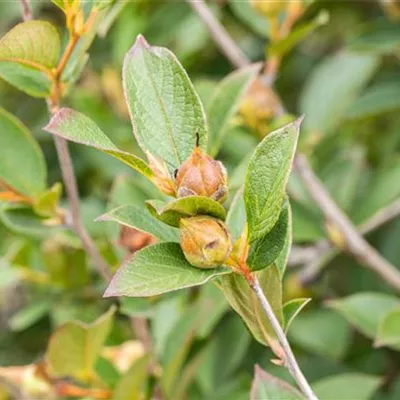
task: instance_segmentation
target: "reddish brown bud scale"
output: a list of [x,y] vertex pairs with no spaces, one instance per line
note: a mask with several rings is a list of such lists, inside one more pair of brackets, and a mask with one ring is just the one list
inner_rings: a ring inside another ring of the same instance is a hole
[[182,219],[180,225],[180,241],[181,247],[188,262],[194,266],[205,269],[214,268],[222,265],[228,258],[232,249],[231,236],[225,224],[220,220],[207,216],[198,216],[194,217]]
[[222,163],[215,160],[198,147],[196,147],[192,154],[182,165],[177,172],[176,176],[177,198],[195,195],[209,197],[217,201],[222,202],[226,199],[228,191],[227,186],[227,175],[226,170]]

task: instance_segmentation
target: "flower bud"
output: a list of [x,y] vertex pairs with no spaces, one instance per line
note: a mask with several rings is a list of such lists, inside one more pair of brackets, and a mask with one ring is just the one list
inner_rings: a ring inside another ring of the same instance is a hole
[[194,266],[205,269],[215,268],[223,264],[228,258],[232,248],[231,237],[225,224],[220,220],[207,216],[198,216],[194,217],[181,219],[180,226],[180,241],[181,247],[188,262]]
[[176,174],[177,198],[195,195],[209,197],[222,203],[226,199],[228,191],[227,184],[227,175],[226,170],[222,163],[213,159],[198,147],[196,147],[192,154],[180,167]]
[[288,3],[288,0],[268,0],[270,1],[262,0],[250,0],[250,3],[252,7],[260,13],[268,17],[277,16],[280,12],[284,11]]

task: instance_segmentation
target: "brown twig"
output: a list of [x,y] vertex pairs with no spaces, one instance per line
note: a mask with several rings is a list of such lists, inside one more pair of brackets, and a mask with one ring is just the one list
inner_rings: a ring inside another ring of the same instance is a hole
[[33,19],[33,15],[31,6],[30,1],[31,0],[19,0],[22,11],[22,16],[24,21],[29,21]]
[[400,273],[395,266],[390,263],[377,252],[360,234],[349,219],[337,205],[331,197],[327,190],[315,175],[304,155],[297,155],[295,159],[295,166],[311,196],[324,215],[325,219],[335,227],[341,235],[345,249],[364,265],[376,273],[392,287],[400,292]]

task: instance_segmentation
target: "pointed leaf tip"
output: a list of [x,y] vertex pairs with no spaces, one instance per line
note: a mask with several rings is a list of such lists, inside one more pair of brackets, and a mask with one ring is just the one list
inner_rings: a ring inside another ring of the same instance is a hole
[[59,125],[61,121],[65,120],[70,117],[73,113],[73,110],[65,107],[60,109],[55,113],[53,114],[50,120],[46,126],[42,128],[45,131],[49,133],[58,135],[57,128]]
[[133,56],[138,49],[150,49],[151,47],[150,45],[142,34],[139,34],[136,39],[136,40],[129,53]]

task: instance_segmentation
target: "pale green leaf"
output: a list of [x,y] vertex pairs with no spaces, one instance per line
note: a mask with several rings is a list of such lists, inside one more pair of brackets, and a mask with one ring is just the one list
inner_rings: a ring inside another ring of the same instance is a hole
[[357,53],[343,50],[325,59],[315,67],[306,83],[300,98],[300,108],[301,112],[306,114],[307,118],[305,119],[304,126],[306,130],[321,134],[330,133],[337,125],[341,120],[362,89],[371,78],[379,64],[379,58],[368,53]]
[[39,146],[28,129],[15,117],[0,107],[0,181],[4,182],[20,194],[30,197],[43,192],[46,188],[47,172],[43,154]]
[[144,387],[149,376],[148,369],[149,359],[149,355],[145,355],[134,361],[132,365],[126,373],[122,376],[117,385],[113,393],[113,400],[141,400],[143,397]]
[[36,69],[43,70],[47,70],[53,68],[57,63],[60,53],[60,38],[56,29],[53,25],[45,21],[33,20],[21,23],[12,28],[0,41],[0,63],[3,61],[9,61],[29,66]]
[[310,298],[297,298],[299,299],[294,299],[287,302],[283,304],[283,310],[282,308],[284,321],[283,323],[285,330],[286,334],[287,333],[292,323],[296,317],[303,309],[312,299]]
[[58,328],[51,338],[46,354],[47,363],[52,376],[62,377],[69,376],[85,381],[91,381],[95,375],[95,364],[111,328],[115,309],[114,305],[103,315],[91,324],[87,324],[77,321],[68,322]]
[[146,232],[163,241],[179,242],[179,235],[178,230],[172,228],[160,221],[154,218],[145,208],[135,205],[123,205],[97,218],[97,221],[114,221],[122,225],[139,230],[143,232]]
[[279,379],[261,369],[257,364],[255,367],[255,374],[252,385],[250,396],[250,400],[304,400],[304,398],[300,392],[295,388],[286,382]]
[[299,314],[292,323],[289,335],[290,341],[300,347],[312,353],[336,360],[342,359],[346,353],[351,339],[351,329],[347,321],[341,316],[330,310],[324,310],[318,309],[316,310],[310,310]]
[[9,319],[8,323],[10,327],[13,331],[18,332],[22,331],[30,327],[46,316],[49,312],[51,308],[51,302],[48,298],[43,300],[37,300],[23,308],[16,313]]
[[145,161],[134,155],[118,149],[115,145],[93,121],[81,113],[67,108],[62,108],[54,115],[44,130],[68,140],[88,146],[93,147],[118,159],[149,178],[153,176],[152,171]]
[[342,299],[335,300],[328,302],[328,306],[334,309],[342,315],[353,325],[369,338],[375,338],[378,331],[378,328],[385,315],[396,308],[400,305],[399,299],[394,296],[381,293],[366,292],[364,293],[358,293]]
[[243,187],[237,191],[234,197],[230,206],[227,214],[226,223],[228,227],[232,237],[234,243],[240,236],[244,230],[246,223],[246,210],[244,200],[243,191]]
[[[244,321],[255,339],[266,346],[269,346],[269,340],[276,340],[275,333],[258,300],[248,283],[242,276],[235,274],[230,274],[219,278],[216,282],[218,287],[221,289],[230,305],[240,316]],[[255,273],[265,294],[273,309],[276,316],[281,324],[283,323],[282,302],[282,288],[278,270],[274,265]]]
[[180,289],[200,285],[219,275],[226,274],[231,271],[225,268],[202,269],[191,266],[186,260],[178,243],[160,243],[155,245],[147,247],[133,255],[134,256],[120,268],[112,280],[104,295],[106,297],[117,296],[148,297]]
[[40,193],[34,198],[33,205],[34,210],[39,216],[44,217],[52,217],[56,215],[57,208],[59,205],[60,198],[62,193],[62,186],[60,183],[56,183],[49,189],[44,192]]
[[319,400],[336,400],[340,399],[347,400],[367,400],[371,399],[374,393],[382,383],[382,379],[379,377],[371,375],[355,373],[347,373],[321,379],[311,386]]
[[384,346],[394,347],[398,350],[400,347],[400,307],[387,313],[382,319],[379,325],[378,330],[375,341],[375,346],[379,347]]
[[274,227],[266,234],[264,236],[254,240],[250,245],[250,249],[247,261],[248,265],[252,271],[260,270],[269,266],[276,261],[284,249],[287,242],[289,227],[289,219],[288,202],[286,202],[283,207],[279,218]]
[[258,145],[249,163],[245,186],[244,197],[245,201],[250,241],[260,238],[270,231],[277,221],[280,214],[285,193],[286,186],[296,147],[300,126],[301,118],[292,123],[267,135],[265,139]]
[[138,36],[135,44],[125,57],[123,72],[123,80],[125,95],[130,112],[135,135],[142,149],[166,161],[171,172],[180,166],[191,154],[196,145],[196,134],[198,134],[201,148],[205,149],[207,145],[207,129],[202,105],[187,74],[172,52],[165,48],[157,47],[151,47],[142,36]]
[[211,155],[216,155],[221,146],[222,141],[232,122],[232,118],[238,109],[242,98],[251,84],[255,79],[261,67],[260,63],[240,69],[232,73],[222,80],[217,86],[210,101],[207,111],[209,130],[208,150]]
[[174,200],[166,204],[162,202],[151,200],[146,202],[146,206],[152,215],[164,223],[174,227],[179,227],[180,219],[191,217],[198,215],[208,215],[225,221],[226,215],[225,210],[221,204],[210,198],[202,196],[188,196]]

